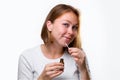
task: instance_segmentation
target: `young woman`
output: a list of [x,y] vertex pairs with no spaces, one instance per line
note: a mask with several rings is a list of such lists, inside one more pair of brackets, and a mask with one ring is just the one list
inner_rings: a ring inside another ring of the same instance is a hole
[[[41,37],[43,40],[44,44],[42,44],[33,48],[26,50],[21,54],[19,61],[18,76],[18,80],[90,80],[90,78],[88,66],[86,62],[86,56],[84,52],[81,47],[80,36],[80,21],[79,19],[80,15],[77,9],[69,5],[63,4],[59,4],[52,8],[52,9],[49,13],[43,25],[43,27],[41,33]],[[62,59],[62,64],[60,61],[61,57]]]

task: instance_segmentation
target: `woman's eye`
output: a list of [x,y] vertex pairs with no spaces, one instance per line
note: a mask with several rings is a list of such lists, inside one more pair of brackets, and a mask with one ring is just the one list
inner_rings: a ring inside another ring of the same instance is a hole
[[74,30],[78,30],[78,26],[73,26],[72,29]]
[[67,23],[63,23],[63,24],[65,27],[69,27],[69,24]]

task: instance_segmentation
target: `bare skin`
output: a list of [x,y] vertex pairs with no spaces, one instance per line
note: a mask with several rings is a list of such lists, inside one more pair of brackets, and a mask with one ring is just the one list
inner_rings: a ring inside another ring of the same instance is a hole
[[63,71],[62,71],[64,67],[62,63],[56,63],[58,62],[55,63],[47,64],[44,69],[42,73],[38,79],[39,80],[51,80],[55,77],[61,74]]
[[74,48],[69,48],[68,50],[71,56],[73,57],[77,64],[80,72],[81,72],[81,76],[80,74],[81,78],[80,80],[90,80],[90,76],[86,66],[85,59],[86,56],[85,55],[84,51],[82,49]]
[[[44,44],[43,52],[46,57],[49,58],[53,59],[58,58],[62,55],[63,55],[63,47],[67,46],[64,44],[67,43],[65,44],[70,44],[70,42],[72,42],[77,35],[78,24],[78,20],[77,16],[73,13],[71,12],[67,12],[69,13],[66,13],[59,17],[53,22],[55,23],[51,23],[51,21],[48,21],[47,23],[47,27],[50,32],[51,30],[51,35],[52,35],[54,40],[53,43],[50,43],[46,45],[46,49],[45,46]],[[78,66],[79,70],[81,74],[80,76],[81,76],[80,80],[90,80],[90,78],[86,67],[85,58],[86,57],[84,51],[78,48],[72,47],[67,49],[69,50],[68,51],[72,57],[73,57],[75,61]],[[63,71],[60,70],[64,69],[64,65],[63,64],[58,62],[59,63],[51,63],[46,65],[43,71],[39,77],[38,80],[51,80],[57,76],[61,74],[62,74]]]

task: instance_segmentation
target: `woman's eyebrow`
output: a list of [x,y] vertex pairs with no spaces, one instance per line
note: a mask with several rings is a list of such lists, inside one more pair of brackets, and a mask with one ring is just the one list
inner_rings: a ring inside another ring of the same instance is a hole
[[[72,24],[72,22],[68,20],[64,20],[62,21],[66,21]],[[78,23],[74,24],[72,25],[78,25]]]

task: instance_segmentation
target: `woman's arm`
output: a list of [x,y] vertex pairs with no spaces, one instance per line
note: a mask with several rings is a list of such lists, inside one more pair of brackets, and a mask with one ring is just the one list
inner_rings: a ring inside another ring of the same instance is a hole
[[86,56],[83,50],[78,48],[69,48],[68,50],[70,54],[74,59],[77,65],[80,72],[80,80],[90,80],[90,74],[88,66],[88,62],[87,61]]
[[28,60],[27,61],[27,57],[26,59],[22,54],[19,59],[18,68],[18,80],[32,80],[33,78],[32,69],[30,64]]
[[83,68],[80,72],[80,80],[91,80],[91,77],[89,68],[87,58],[85,58],[85,63],[84,70]]

